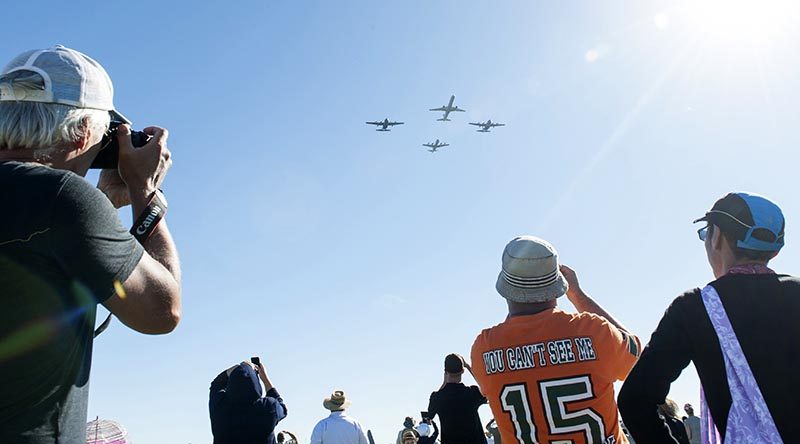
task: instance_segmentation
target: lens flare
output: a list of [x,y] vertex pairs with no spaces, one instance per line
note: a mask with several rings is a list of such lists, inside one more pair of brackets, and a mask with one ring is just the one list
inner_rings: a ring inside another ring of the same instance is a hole
[[735,47],[740,46],[761,46],[782,36],[787,31],[796,27],[800,6],[793,0],[693,0],[685,4],[683,9],[692,26],[710,41],[718,44]]
[[115,280],[113,284],[114,286],[115,291],[117,295],[120,299],[125,299],[126,297],[126,293],[124,288],[121,282],[117,280]]

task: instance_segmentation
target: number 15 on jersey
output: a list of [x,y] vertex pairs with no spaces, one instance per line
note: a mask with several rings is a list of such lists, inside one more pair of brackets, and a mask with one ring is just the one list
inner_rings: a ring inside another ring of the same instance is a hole
[[[590,407],[574,411],[567,411],[567,403],[595,399],[590,377],[585,375],[537,382],[549,435],[557,435],[573,433],[584,433],[586,444],[617,444],[614,436],[605,438],[605,427],[603,418]],[[538,439],[526,383],[505,385],[500,395],[501,408],[510,415],[511,421],[515,428],[516,438],[520,444],[547,444]],[[573,444],[572,440],[549,441],[553,444]]]

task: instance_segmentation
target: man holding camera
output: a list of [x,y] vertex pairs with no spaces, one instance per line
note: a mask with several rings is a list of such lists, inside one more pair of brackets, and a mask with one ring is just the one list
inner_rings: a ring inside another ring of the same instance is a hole
[[[0,227],[0,362],[0,443],[84,442],[93,336],[97,303],[101,303],[130,328],[148,335],[172,332],[180,318],[180,269],[177,251],[165,222],[166,202],[159,188],[171,163],[165,128],[151,127],[144,129],[146,144],[134,149],[126,119],[113,108],[113,84],[103,68],[88,56],[60,45],[49,49],[28,51],[14,58],[0,73],[0,190],[4,219]],[[97,189],[83,179],[101,151],[113,155],[113,142],[118,143],[118,167],[102,171]],[[130,232],[123,227],[114,206],[132,205],[134,225]],[[108,131],[111,121],[122,122],[115,134]]]

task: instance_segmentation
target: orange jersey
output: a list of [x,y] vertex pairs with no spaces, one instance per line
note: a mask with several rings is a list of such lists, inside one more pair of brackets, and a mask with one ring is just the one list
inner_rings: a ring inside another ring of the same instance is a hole
[[557,444],[617,444],[628,443],[620,429],[613,385],[615,381],[624,379],[637,360],[641,346],[639,339],[616,328],[603,317],[588,313],[570,314],[556,308],[532,315],[513,317],[498,325],[482,331],[473,344],[471,355],[474,375],[484,395],[488,399],[504,444]]

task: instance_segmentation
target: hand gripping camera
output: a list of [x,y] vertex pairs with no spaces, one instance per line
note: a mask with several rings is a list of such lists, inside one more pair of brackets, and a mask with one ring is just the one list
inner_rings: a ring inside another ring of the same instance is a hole
[[[119,145],[116,134],[116,131],[119,125],[126,122],[119,120],[111,120],[108,131],[105,133],[101,141],[101,150],[89,168],[96,169],[115,169],[118,167],[119,155]],[[142,131],[131,131],[131,140],[134,147],[140,147],[145,145],[151,137]]]

